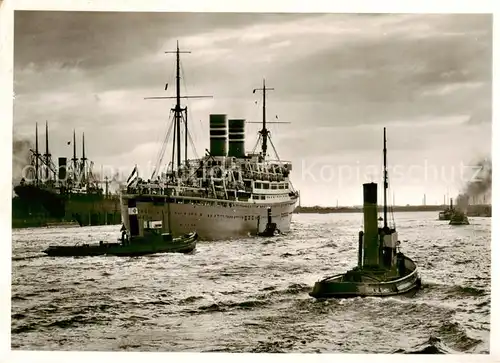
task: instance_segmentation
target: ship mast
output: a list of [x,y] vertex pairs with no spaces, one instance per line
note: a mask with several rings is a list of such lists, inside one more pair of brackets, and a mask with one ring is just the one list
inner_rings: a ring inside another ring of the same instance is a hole
[[85,156],[85,142],[84,133],[82,133],[82,156],[81,160],[82,164],[81,168],[82,170],[82,182],[85,183],[86,171],[86,162],[87,158]]
[[[273,88],[266,87],[265,80],[263,78],[263,87],[261,88],[253,89],[253,94],[257,91],[262,91],[263,93],[262,122],[247,121],[247,123],[262,123],[262,128],[259,132],[259,141],[262,136],[262,158],[265,159],[267,152],[267,142],[270,141],[273,148],[276,154],[277,153],[271,140],[270,136],[270,132],[267,128],[267,124],[288,124],[291,122],[275,121],[267,121],[266,116],[266,91],[273,91]],[[278,116],[275,117],[278,118]]]
[[262,154],[263,158],[265,158],[267,153],[267,142],[269,135],[269,131],[266,127],[266,91],[271,91],[275,89],[273,88],[266,88],[265,81],[265,79],[263,79],[263,86],[262,88],[254,89],[253,92],[254,93],[257,91],[262,91],[263,97],[263,103],[262,128],[260,132],[259,132],[262,137]]
[[383,159],[384,165],[384,206],[383,210],[384,216],[383,218],[384,222],[384,228],[388,228],[387,219],[387,197],[388,181],[387,162],[387,158],[386,137],[386,129],[384,126],[384,142],[383,155],[384,161]]
[[[174,113],[175,125],[177,140],[178,140],[177,145],[177,166],[178,171],[181,163],[181,146],[180,137],[181,137],[180,133],[181,131],[180,124],[182,116],[182,109],[180,103],[180,53],[178,41],[177,40],[176,59],[176,104],[174,110],[173,108]],[[181,52],[184,53],[191,53],[186,51]],[[186,123],[186,130],[187,128],[187,121]],[[185,135],[186,139],[187,141],[187,135]],[[164,53],[169,53],[168,51]]]
[[[188,137],[187,114],[187,106],[182,109],[180,101],[181,99],[198,98],[212,98],[212,96],[181,96],[180,91],[180,53],[191,53],[191,51],[181,51],[179,48],[179,43],[177,40],[177,47],[175,51],[165,51],[166,54],[172,53],[176,53],[176,96],[172,97],[147,97],[144,99],[176,99],[175,107],[171,109],[174,113],[174,152],[178,155],[172,155],[172,163],[174,164],[176,158],[177,163],[177,170],[179,170],[181,163],[181,120],[184,119],[185,125],[185,161],[187,161],[187,147]],[[167,89],[168,83],[165,88],[165,90]]]
[[45,141],[46,145],[44,157],[45,161],[45,180],[48,180],[49,178],[49,169],[50,159],[49,148],[48,129],[48,123],[46,120],[46,134]]
[[73,136],[73,158],[71,159],[73,162],[73,181],[76,182],[77,164],[78,158],[77,160],[76,153],[76,138],[75,131],[74,129]]
[[35,183],[38,184],[39,170],[39,163],[38,159],[39,155],[38,144],[38,127],[36,122],[35,146]]

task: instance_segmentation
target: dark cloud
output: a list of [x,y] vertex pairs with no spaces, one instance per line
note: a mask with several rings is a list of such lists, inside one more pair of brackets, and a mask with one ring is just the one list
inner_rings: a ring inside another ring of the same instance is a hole
[[173,39],[216,29],[239,28],[249,24],[287,21],[312,16],[308,14],[213,13],[166,13],[94,12],[44,11],[16,11],[14,23],[16,68],[21,68],[33,63],[40,68],[55,62],[60,62],[60,67],[64,68],[77,66],[86,69],[114,66],[118,63],[132,60],[139,54],[162,51],[164,45]]

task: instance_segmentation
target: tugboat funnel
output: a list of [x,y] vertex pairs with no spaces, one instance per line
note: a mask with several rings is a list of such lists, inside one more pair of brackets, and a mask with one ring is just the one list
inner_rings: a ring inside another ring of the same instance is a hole
[[363,253],[364,251],[363,262],[363,266],[378,266],[379,262],[379,244],[377,198],[377,183],[365,183],[363,186],[363,197],[364,203],[363,207],[364,219],[364,230]]

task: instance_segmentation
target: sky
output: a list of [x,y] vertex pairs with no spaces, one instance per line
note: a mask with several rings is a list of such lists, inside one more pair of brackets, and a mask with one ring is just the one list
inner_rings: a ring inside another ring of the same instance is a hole
[[[39,135],[43,138],[45,120],[49,123],[50,151],[55,156],[72,156],[72,146],[67,145],[75,128],[80,158],[81,136],[85,132],[86,152],[98,171],[103,166],[106,175],[120,169],[125,179],[136,163],[145,175],[155,161],[168,125],[171,100],[143,100],[149,96],[173,96],[175,56],[163,52],[174,50],[177,42],[192,53],[181,55],[183,92],[192,95],[212,95],[214,99],[192,100],[188,102],[191,132],[198,156],[209,146],[209,113],[225,113],[230,118],[243,118],[249,121],[261,121],[261,99],[251,91],[260,86],[265,77],[267,86],[275,88],[267,99],[267,118],[291,123],[270,125],[272,141],[281,159],[293,162],[292,184],[301,191],[301,205],[358,205],[362,203],[362,183],[368,181],[382,182],[383,127],[387,128],[390,193],[396,204],[421,204],[425,193],[427,204],[442,203],[444,196],[454,197],[476,173],[474,165],[480,160],[491,156],[492,112],[492,14],[362,14],[163,13],[24,12],[16,11],[14,21],[14,139],[34,139],[35,122],[39,123]],[[258,124],[246,124],[246,150],[251,151],[257,139]]]

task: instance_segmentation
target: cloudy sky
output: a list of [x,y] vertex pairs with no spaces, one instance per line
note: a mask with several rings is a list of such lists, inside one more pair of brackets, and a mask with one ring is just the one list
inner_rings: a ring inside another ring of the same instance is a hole
[[[491,154],[492,52],[492,15],[404,14],[400,15],[314,14],[280,14],[20,12],[15,13],[14,44],[14,138],[34,138],[35,122],[49,122],[51,154],[71,156],[71,146],[67,145],[75,128],[79,139],[85,131],[86,152],[99,170],[101,165],[130,170],[135,163],[143,170],[154,163],[168,124],[170,101],[144,100],[147,96],[173,96],[174,57],[163,52],[175,48],[176,42],[193,53],[182,56],[183,90],[192,95],[213,95],[213,99],[189,100],[191,131],[198,155],[209,145],[209,113],[226,113],[230,117],[259,121],[261,117],[261,102],[251,89],[261,86],[264,76],[268,86],[276,88],[268,97],[268,118],[292,123],[271,126],[272,138],[280,158],[293,162],[292,182],[301,192],[303,205],[343,205],[361,204],[363,181],[381,181],[383,126],[387,127],[391,185],[397,204],[421,204],[425,192],[428,203],[442,202],[444,193],[454,196],[474,173],[474,169],[465,167]],[[247,151],[252,149],[257,137],[258,125],[247,123]],[[167,82],[171,85],[166,93],[163,88]]]

